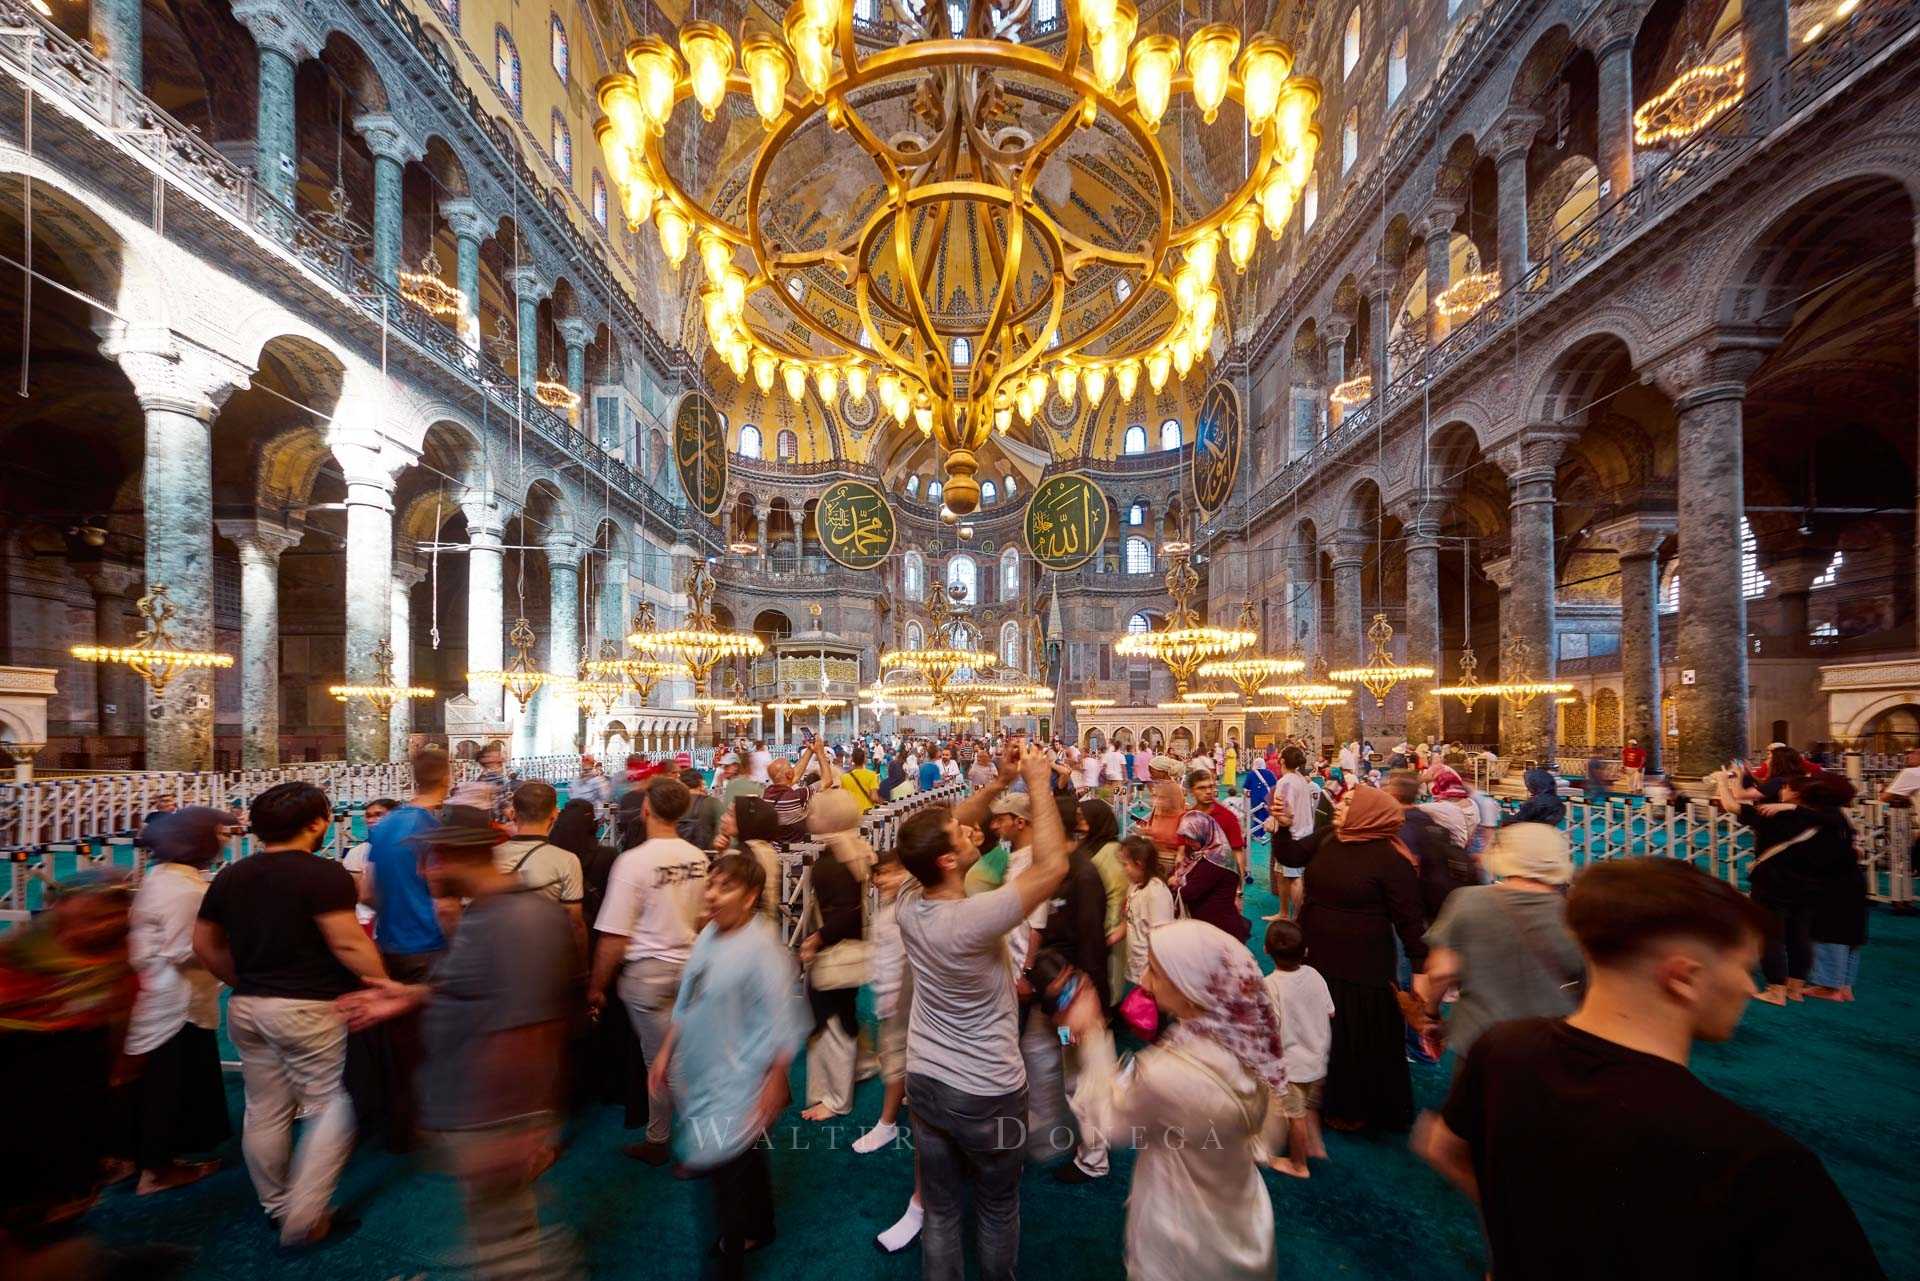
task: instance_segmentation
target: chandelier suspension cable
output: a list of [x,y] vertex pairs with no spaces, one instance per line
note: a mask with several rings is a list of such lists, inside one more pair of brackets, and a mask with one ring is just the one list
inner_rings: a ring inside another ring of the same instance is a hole
[[433,650],[438,651],[440,642],[440,631],[438,625],[439,598],[438,593],[438,569],[441,550],[443,523],[443,507],[445,488],[443,484],[436,498],[436,513],[433,541],[430,552],[430,643]]

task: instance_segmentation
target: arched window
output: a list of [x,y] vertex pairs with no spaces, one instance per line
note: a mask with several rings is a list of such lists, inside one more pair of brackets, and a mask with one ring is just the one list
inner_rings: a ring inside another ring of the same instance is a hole
[[550,129],[550,149],[554,164],[569,180],[572,175],[572,154],[570,132],[559,112],[555,111],[552,115]]
[[1342,72],[1343,78],[1351,75],[1359,62],[1361,49],[1361,8],[1357,5],[1350,11],[1345,27],[1342,46]]
[[1151,574],[1153,570],[1153,552],[1152,545],[1147,539],[1135,536],[1127,539],[1124,545],[1124,572],[1131,574]]
[[989,480],[981,483],[981,506],[991,505],[997,501],[998,491],[993,481]]
[[927,487],[927,502],[936,504],[942,502],[943,492],[943,483],[938,480],[931,480]]
[[957,337],[952,340],[950,351],[951,363],[957,367],[963,367],[970,364],[970,355],[971,349],[969,340],[964,337]]
[[1000,636],[1000,660],[1002,665],[1009,668],[1019,669],[1023,666],[1021,652],[1021,635],[1019,626],[1016,622],[1009,620],[1002,625]]
[[550,15],[550,56],[553,69],[563,84],[569,80],[570,72],[570,53],[567,32],[563,21],[557,13]]
[[1341,162],[1343,174],[1350,170],[1357,159],[1359,140],[1358,107],[1349,109],[1343,121],[1341,141]]
[[1810,588],[1818,589],[1836,586],[1838,576],[1844,564],[1844,551],[1836,550],[1826,568],[1811,581]]
[[924,633],[920,624],[916,621],[908,624],[906,632],[906,642],[908,650],[918,650],[924,647]]
[[905,494],[910,497],[917,497],[920,485],[920,479],[917,474],[908,477],[904,489]]
[[521,110],[521,67],[516,47],[504,27],[496,26],[496,80],[501,92],[517,113]]
[[1127,428],[1123,438],[1123,453],[1129,455],[1144,454],[1147,450],[1147,436],[1144,426],[1136,424]]
[[758,459],[762,457],[762,437],[758,428],[750,424],[741,427],[737,451],[740,457]]
[[1055,25],[1059,22],[1059,7],[1058,0],[1035,0],[1033,8],[1033,18],[1035,25],[1043,28]]
[[1405,91],[1407,79],[1408,44],[1409,38],[1407,29],[1402,27],[1396,35],[1390,50],[1387,78],[1387,101],[1390,106]]
[[1310,181],[1305,189],[1303,196],[1303,231],[1311,228],[1317,219],[1319,204],[1318,196],[1317,181]]
[[1017,548],[1009,547],[1003,551],[1000,560],[1000,595],[1003,600],[1011,600],[1020,591],[1020,569]]
[[948,562],[946,581],[949,588],[959,587],[960,591],[955,596],[955,603],[964,604],[978,603],[978,572],[976,563],[969,555],[955,554]]
[[924,562],[919,552],[910,550],[905,555],[903,562],[903,592],[909,599],[916,600],[924,593]]
[[877,15],[878,0],[856,0],[854,8],[855,16],[857,20],[870,23],[876,21]]
[[602,174],[596,169],[592,176],[592,201],[593,215],[597,224],[604,229],[608,224],[608,191]]
[[785,287],[792,298],[798,301],[804,301],[805,291],[805,282],[800,276],[792,276],[787,279]]
[[1151,630],[1151,620],[1144,611],[1133,614],[1128,620],[1126,630],[1128,634],[1143,634]]
[[952,32],[957,36],[964,31],[967,15],[967,6],[964,0],[947,0],[946,6]]
[[1116,301],[1125,302],[1131,295],[1133,288],[1130,278],[1122,276],[1115,279],[1113,289]]
[[1159,431],[1159,449],[1164,450],[1170,450],[1179,449],[1182,444],[1182,427],[1178,420],[1170,419],[1161,424]]
[[797,459],[797,434],[791,430],[782,430],[777,434],[776,443],[777,459],[781,461],[790,462]]
[[1130,526],[1143,526],[1146,521],[1148,506],[1144,499],[1137,499],[1129,507],[1126,523]]
[[1016,491],[1016,478],[1010,474],[1004,478],[1003,487],[1004,494],[1009,500],[1013,497]]

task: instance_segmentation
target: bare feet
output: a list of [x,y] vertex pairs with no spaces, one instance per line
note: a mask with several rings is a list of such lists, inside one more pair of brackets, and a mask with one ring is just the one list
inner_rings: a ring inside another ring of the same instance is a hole
[[804,1110],[801,1114],[802,1119],[810,1121],[828,1121],[841,1114],[824,1104],[817,1104]]
[[1804,988],[1804,995],[1811,998],[1835,1002],[1844,1002],[1850,1000],[1852,996],[1843,990],[1819,985]]
[[215,1173],[220,1167],[218,1160],[187,1163],[177,1162],[161,1170],[148,1170],[141,1173],[136,1189],[136,1195],[145,1196],[183,1186],[199,1181]]
[[1771,985],[1756,994],[1755,999],[1762,1002],[1778,1006],[1785,1006],[1787,999],[1784,987]]
[[1302,1179],[1310,1178],[1310,1172],[1305,1162],[1298,1162],[1290,1158],[1272,1158],[1267,1163],[1270,1169],[1289,1176]]
[[1805,987],[1804,980],[1789,978],[1786,990],[1787,999],[1797,1002],[1803,1001]]

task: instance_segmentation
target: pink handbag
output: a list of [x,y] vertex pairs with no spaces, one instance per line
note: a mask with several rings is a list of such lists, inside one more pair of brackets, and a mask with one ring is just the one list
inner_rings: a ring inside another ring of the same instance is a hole
[[1160,1027],[1160,1012],[1154,999],[1143,987],[1136,986],[1123,997],[1118,1008],[1123,1021],[1144,1041],[1153,1041]]

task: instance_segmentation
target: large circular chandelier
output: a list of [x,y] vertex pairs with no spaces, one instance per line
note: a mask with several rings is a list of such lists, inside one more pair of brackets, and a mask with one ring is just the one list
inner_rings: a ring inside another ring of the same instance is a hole
[[923,685],[926,693],[935,701],[946,701],[948,684],[961,672],[985,672],[994,666],[995,655],[967,646],[959,634],[958,620],[945,588],[936,582],[929,584],[924,603],[928,615],[927,642],[926,647],[888,650],[879,657],[883,674],[908,673],[903,679],[916,685]]
[[[801,401],[810,382],[830,405],[843,387],[858,401],[873,387],[895,422],[932,438],[946,458],[945,505],[961,517],[978,507],[975,451],[1019,414],[1030,421],[1051,392],[1070,405],[1081,388],[1097,404],[1109,385],[1131,400],[1143,372],[1156,392],[1206,355],[1224,310],[1214,271],[1221,247],[1244,272],[1263,224],[1277,238],[1312,171],[1319,143],[1317,82],[1293,73],[1292,50],[1267,34],[1245,42],[1232,24],[1207,23],[1186,38],[1142,32],[1131,0],[1074,0],[1055,49],[1018,42],[1030,0],[974,0],[957,32],[946,3],[898,0],[904,41],[883,49],[857,43],[853,0],[796,0],[779,34],[743,32],[740,45],[711,21],[684,23],[675,47],[653,35],[628,46],[625,70],[600,81],[598,134],[631,230],[652,221],[668,264],[677,268],[696,246],[705,281],[700,308],[712,347],[738,377]],[[1090,131],[1138,154],[1158,210],[1148,225],[1101,238],[1068,227],[1036,188],[1078,136]],[[1169,156],[1156,135],[1176,95],[1187,95],[1208,124],[1229,100],[1239,105],[1257,146],[1244,180],[1208,209],[1175,188],[1186,160]],[[757,112],[766,134],[725,189],[740,198],[730,207],[705,203],[668,167],[663,143],[676,110],[689,97],[711,123],[733,98]],[[850,144],[871,158],[881,192],[870,208],[840,211],[845,227],[789,226],[773,210],[827,150]],[[982,296],[961,307],[927,289],[934,257],[962,227],[981,240]]]
[[1226,628],[1209,625],[1189,603],[1199,578],[1188,562],[1187,552],[1173,554],[1164,582],[1173,605],[1163,628],[1128,633],[1114,640],[1113,652],[1123,657],[1143,657],[1164,662],[1175,680],[1176,695],[1184,699],[1195,671],[1209,661],[1231,657],[1252,648],[1258,641],[1258,632],[1244,627]]
[[710,606],[716,584],[703,561],[694,567],[687,589],[691,610],[684,626],[665,630],[638,630],[627,638],[628,645],[653,657],[668,656],[683,664],[696,681],[696,699],[682,700],[682,706],[692,706],[697,702],[711,704],[700,711],[732,703],[732,698],[709,699],[709,679],[713,669],[722,659],[757,656],[765,651],[765,643],[756,635],[720,627]]

